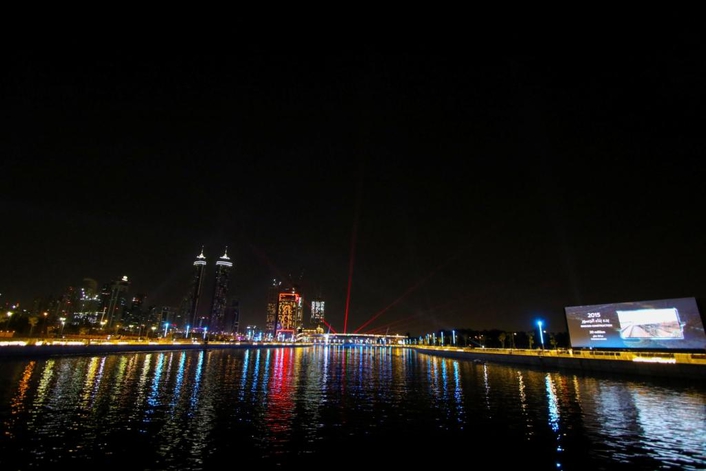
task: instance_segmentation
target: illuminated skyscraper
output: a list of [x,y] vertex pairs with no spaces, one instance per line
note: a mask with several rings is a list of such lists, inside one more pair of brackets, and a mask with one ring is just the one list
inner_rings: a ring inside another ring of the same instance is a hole
[[139,293],[132,297],[130,303],[125,311],[123,322],[124,324],[141,325],[144,321],[145,314],[143,310],[145,306],[146,295]]
[[173,326],[175,325],[180,327],[184,325],[184,320],[181,316],[181,312],[170,306],[158,306],[160,307],[155,307],[151,310],[148,322],[154,325],[163,326],[166,322]]
[[276,331],[277,310],[279,294],[281,287],[281,282],[276,279],[273,279],[272,283],[268,289],[267,294],[266,319],[265,326],[265,336],[270,339],[274,338]]
[[190,290],[188,296],[188,310],[186,318],[186,322],[191,322],[191,328],[194,329],[202,327],[202,318],[199,314],[198,309],[205,276],[206,258],[203,253],[203,246],[201,252],[197,257],[193,264],[194,268],[193,276]]
[[234,334],[239,332],[239,324],[240,316],[239,299],[232,299],[228,304],[226,310],[225,323],[226,327],[226,331]]
[[280,292],[278,298],[275,340],[293,340],[302,328],[303,318],[303,299],[295,286]]
[[209,331],[213,333],[221,333],[226,330],[225,319],[227,303],[228,285],[230,272],[233,264],[227,254],[227,246],[225,252],[216,263],[215,280],[212,302],[209,324]]
[[123,314],[127,306],[127,294],[129,286],[128,277],[124,275],[121,280],[112,282],[109,287],[109,296],[106,308],[107,320],[106,318],[108,328],[115,327],[122,321]]
[[82,287],[79,293],[78,306],[76,312],[74,312],[74,320],[78,317],[83,321],[96,324],[102,312],[100,292],[98,289],[98,284],[96,280],[89,278],[84,278]]
[[325,308],[325,302],[321,298],[317,298],[311,301],[311,318],[310,320],[312,327],[317,327],[321,326],[324,322],[325,318],[324,314]]

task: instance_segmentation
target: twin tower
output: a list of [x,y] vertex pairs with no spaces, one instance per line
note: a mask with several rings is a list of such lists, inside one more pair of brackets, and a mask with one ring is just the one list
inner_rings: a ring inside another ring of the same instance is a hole
[[[207,262],[203,247],[193,264],[194,272],[189,291],[185,298],[185,314],[182,318],[186,324],[186,331],[190,329],[195,332],[208,332],[214,334],[233,333],[234,321],[237,325],[237,311],[229,314],[228,303],[228,291],[230,274],[233,264],[227,254],[227,246],[223,255],[215,263],[215,277],[210,309],[206,312],[201,304],[203,287],[206,276]],[[233,320],[229,318],[236,316]]]

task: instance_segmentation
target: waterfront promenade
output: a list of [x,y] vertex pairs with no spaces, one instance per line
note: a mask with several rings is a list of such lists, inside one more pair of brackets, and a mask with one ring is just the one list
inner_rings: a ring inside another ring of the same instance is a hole
[[0,357],[71,355],[82,355],[120,353],[155,351],[219,349],[290,347],[301,347],[311,345],[300,343],[268,342],[211,342],[180,340],[138,340],[134,339],[122,340],[114,340],[92,339],[71,340],[61,339],[19,339],[0,342]]
[[544,368],[579,370],[583,372],[601,372],[654,377],[679,378],[693,381],[706,382],[706,352],[626,351],[555,349],[508,349],[494,348],[442,347],[421,345],[411,347],[421,352],[434,355],[483,362],[505,363]]

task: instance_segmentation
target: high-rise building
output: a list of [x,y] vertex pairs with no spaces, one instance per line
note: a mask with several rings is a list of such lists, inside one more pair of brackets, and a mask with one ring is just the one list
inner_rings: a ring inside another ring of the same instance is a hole
[[293,340],[302,328],[303,320],[303,300],[295,285],[286,290],[280,291],[278,298],[277,312],[276,329],[274,338],[277,340]]
[[226,329],[225,318],[226,312],[229,277],[233,264],[227,254],[227,246],[225,252],[216,263],[214,288],[209,323],[209,331],[213,333],[223,333]]
[[99,294],[97,281],[90,278],[84,278],[82,286],[78,294],[77,307],[73,313],[73,317],[72,321],[80,325],[89,326],[96,326],[101,315],[101,300]]
[[231,299],[227,308],[226,309],[226,331],[236,335],[239,331],[239,321],[240,317],[239,300],[237,299]]
[[105,312],[106,316],[107,328],[117,327],[117,326],[122,320],[124,311],[128,305],[127,298],[127,294],[130,284],[127,276],[123,276],[121,280],[111,282],[108,287],[108,297]]
[[184,319],[180,316],[180,312],[173,307],[169,306],[153,306],[150,310],[148,316],[147,323],[153,327],[156,332],[159,329],[164,329],[164,325],[175,326],[180,326],[184,325]]
[[312,300],[311,305],[311,316],[310,321],[312,327],[320,327],[324,323],[325,319],[325,301],[319,297]]
[[132,298],[128,307],[125,311],[125,315],[123,320],[123,324],[132,324],[133,326],[142,324],[144,322],[145,314],[143,310],[145,301],[147,297],[146,295],[141,293],[132,297]]
[[55,302],[53,308],[55,314],[54,317],[58,319],[63,318],[67,323],[72,324],[74,321],[74,317],[80,306],[80,295],[81,291],[69,285],[66,290]]
[[188,310],[186,318],[186,322],[190,322],[191,328],[194,329],[201,328],[203,323],[203,318],[198,312],[202,289],[205,277],[206,258],[203,252],[203,245],[201,252],[197,257],[193,264],[194,268],[192,280],[188,295]]
[[265,323],[265,335],[267,339],[273,339],[276,333],[277,310],[280,288],[281,290],[281,282],[276,279],[273,279],[271,284],[268,289],[267,294],[266,316]]
[[84,297],[93,298],[98,292],[98,283],[95,279],[89,278],[84,278],[82,288],[84,293]]

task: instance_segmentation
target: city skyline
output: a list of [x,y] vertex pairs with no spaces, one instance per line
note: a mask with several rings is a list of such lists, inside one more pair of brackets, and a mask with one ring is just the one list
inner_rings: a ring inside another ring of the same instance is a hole
[[[212,263],[204,253],[204,246],[195,258],[189,284],[183,296],[171,305],[157,305],[146,303],[149,293],[130,291],[131,280],[127,275],[101,283],[93,278],[85,277],[78,283],[66,285],[65,291],[55,295],[35,295],[30,303],[6,303],[4,307],[15,314],[34,315],[51,314],[52,318],[65,317],[70,325],[75,315],[76,326],[88,317],[94,319],[89,323],[96,328],[111,330],[118,324],[126,325],[123,315],[131,314],[132,308],[140,308],[143,319],[128,322],[132,324],[168,324],[173,328],[195,332],[230,333],[242,333],[237,327],[239,323],[239,312],[235,312],[239,303],[238,297],[230,292],[229,279],[233,264],[228,255],[228,248]],[[302,328],[321,327],[325,324],[324,302],[320,297],[312,296],[311,303],[307,302],[310,320],[299,319]],[[275,288],[276,295],[283,293],[296,293],[300,298],[299,285],[290,278],[286,280],[270,280],[268,290]],[[260,325],[247,325],[273,334],[276,328],[263,315]],[[270,299],[263,299],[263,313]]]
[[177,305],[188,289],[194,254],[202,248],[213,264],[226,246],[232,266],[230,292],[240,300],[241,325],[264,323],[268,283],[273,279],[298,279],[305,297],[326,299],[326,319],[339,332],[373,328],[418,334],[452,328],[530,330],[540,317],[550,331],[566,331],[565,308],[571,306],[691,297],[704,299],[706,248],[699,228],[704,206],[703,72],[700,67],[704,51],[701,33],[685,30],[671,37],[577,36],[558,43],[516,38],[488,50],[478,46],[441,51],[433,47],[384,50],[282,52],[244,46],[236,50],[156,51],[104,46],[22,48],[9,52],[3,102],[10,120],[0,144],[3,159],[4,193],[0,215],[5,223],[0,255],[6,268],[0,276],[0,301],[30,303],[34,295],[54,295],[87,276],[105,282],[129,275],[132,290],[147,294],[147,305]]

